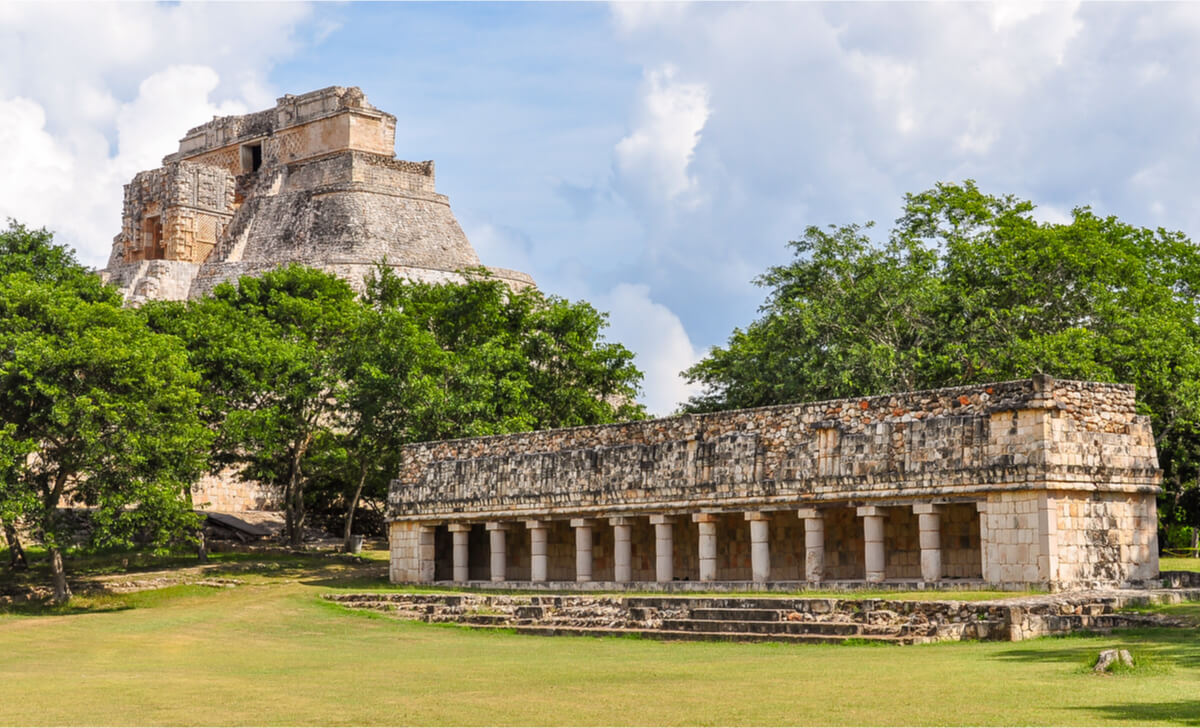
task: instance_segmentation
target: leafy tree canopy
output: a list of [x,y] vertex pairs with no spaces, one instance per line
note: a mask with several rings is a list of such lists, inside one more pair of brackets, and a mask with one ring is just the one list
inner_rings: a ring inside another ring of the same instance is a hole
[[[516,292],[488,275],[469,273],[466,282],[435,285],[404,280],[383,265],[369,282],[360,335],[342,349],[346,386],[342,393],[340,425],[324,443],[336,449],[321,451],[318,477],[347,484],[344,535],[349,542],[354,510],[364,492],[375,501],[381,498],[398,467],[396,460],[400,446],[408,442],[610,422],[645,416],[634,400],[641,377],[626,347],[602,340],[606,317],[584,302],[573,303],[532,289]],[[327,489],[315,495],[326,500],[333,494]],[[343,476],[330,475],[330,468],[342,468]]]
[[1026,377],[1038,371],[1061,377],[1136,384],[1140,408],[1151,416],[1168,488],[1163,510],[1168,519],[1175,510],[1175,496],[1196,483],[1200,470],[1200,253],[1182,233],[1142,228],[1078,207],[1068,223],[1038,222],[1031,202],[983,193],[969,180],[906,196],[904,211],[884,241],[873,239],[871,226],[810,227],[791,247],[796,257],[787,264],[770,268],[756,283],[769,291],[760,317],[684,374],[705,389],[689,402],[688,410],[700,411],[862,395]]
[[69,598],[60,554],[77,536],[59,512],[59,504],[70,503],[92,508],[92,541],[98,545],[129,543],[135,534],[160,544],[195,526],[188,497],[189,487],[204,465],[211,437],[197,418],[196,376],[188,366],[186,352],[176,338],[151,333],[140,313],[120,307],[120,297],[75,263],[74,258],[43,231],[30,231],[14,224],[0,238],[4,251],[0,283],[0,516],[9,522],[19,518],[39,532],[51,554],[56,600]]

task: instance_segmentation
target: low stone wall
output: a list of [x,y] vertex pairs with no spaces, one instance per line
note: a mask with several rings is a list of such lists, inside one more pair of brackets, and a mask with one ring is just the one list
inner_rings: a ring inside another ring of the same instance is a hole
[[[978,602],[839,598],[769,597],[723,597],[563,595],[429,594],[375,593],[325,595],[327,599],[353,607],[375,609],[405,618],[431,622],[453,622],[500,627],[551,627],[637,631],[669,629],[703,614],[705,621],[787,622],[789,626],[818,625],[858,625],[868,627],[867,636],[902,638],[903,643],[972,640],[1012,641],[1084,631],[1104,632],[1119,628],[1173,625],[1173,620],[1153,615],[1119,612],[1126,607],[1200,600],[1200,588],[1189,589],[1091,592]],[[736,624],[725,624],[725,630],[737,632]],[[811,634],[828,633],[832,630],[811,630]]]
[[283,506],[283,495],[281,489],[261,482],[242,480],[234,469],[226,469],[216,474],[205,474],[192,486],[192,496],[194,507],[199,510],[227,513],[237,513],[251,511],[268,511],[281,510]]

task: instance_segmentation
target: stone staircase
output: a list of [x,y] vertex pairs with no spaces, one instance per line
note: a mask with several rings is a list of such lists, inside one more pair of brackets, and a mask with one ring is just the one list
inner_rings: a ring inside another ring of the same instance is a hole
[[325,597],[349,608],[377,610],[399,618],[436,623],[455,623],[478,628],[505,628],[519,633],[540,635],[629,636],[665,640],[814,643],[844,643],[848,641],[893,644],[910,644],[948,639],[993,638],[1004,626],[1002,618],[980,618],[978,610],[952,615],[944,603],[920,602],[893,603],[876,600],[753,598],[526,596],[467,594],[338,594]]

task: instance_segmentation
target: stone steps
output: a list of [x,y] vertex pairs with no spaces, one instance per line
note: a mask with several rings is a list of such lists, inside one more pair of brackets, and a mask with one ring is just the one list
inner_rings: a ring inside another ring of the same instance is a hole
[[743,641],[774,640],[792,642],[863,640],[905,644],[949,640],[1019,640],[1049,634],[1066,634],[1083,630],[1105,632],[1120,628],[1165,625],[1170,621],[1161,616],[1121,613],[1122,606],[1200,599],[1200,590],[1178,590],[1159,593],[1118,594],[1081,592],[1071,595],[1049,595],[989,602],[927,601],[785,597],[691,597],[669,596],[621,597],[579,595],[542,595],[366,593],[326,595],[327,599],[351,608],[376,610],[397,618],[442,623],[456,623],[480,629],[505,627],[532,634],[634,635],[666,639],[711,639]]
[[729,620],[744,622],[758,621],[763,622],[777,622],[786,614],[788,610],[756,608],[693,608],[689,610],[692,618],[698,620],[716,620],[720,621]]
[[543,636],[639,637],[645,639],[669,641],[773,642],[781,642],[801,644],[840,644],[851,640],[895,644],[909,644],[913,642],[912,638],[890,635],[867,636],[859,635],[815,634],[768,632],[709,631],[631,628],[609,628],[530,625],[514,627],[516,633]]
[[770,622],[758,620],[746,621],[695,619],[672,619],[662,621],[660,629],[668,631],[712,633],[732,633],[761,635],[780,634],[798,634],[846,637],[867,635],[864,626],[853,622],[792,622],[780,621]]

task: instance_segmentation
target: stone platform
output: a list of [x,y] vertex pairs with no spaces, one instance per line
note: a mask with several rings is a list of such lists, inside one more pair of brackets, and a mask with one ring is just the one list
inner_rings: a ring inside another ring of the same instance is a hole
[[873,642],[903,644],[969,640],[1013,641],[1082,631],[1105,632],[1120,628],[1185,625],[1164,616],[1120,612],[1127,607],[1200,600],[1200,588],[1081,592],[973,602],[812,597],[545,595],[359,593],[325,595],[326,599],[353,608],[380,611],[399,618],[435,623],[454,623],[481,629],[510,628],[518,633],[547,636],[633,636],[662,640],[815,643]]

